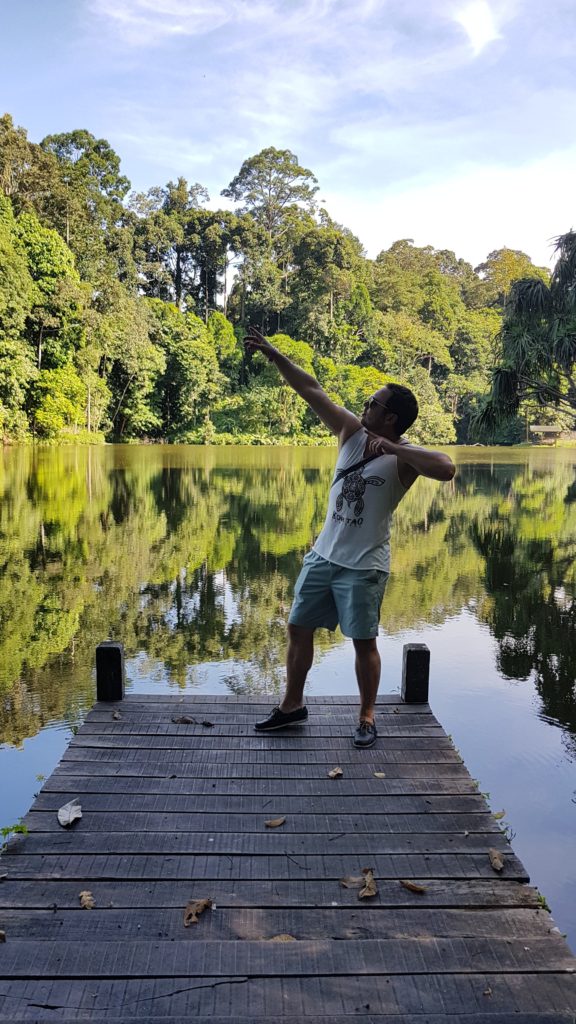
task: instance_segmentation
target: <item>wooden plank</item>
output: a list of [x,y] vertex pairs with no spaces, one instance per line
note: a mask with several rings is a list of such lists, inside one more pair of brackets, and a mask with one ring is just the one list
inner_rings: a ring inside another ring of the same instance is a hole
[[[223,752],[228,751],[248,752],[297,751],[310,753],[311,737],[301,736],[302,728],[260,735],[252,731],[245,735],[217,736],[214,730],[203,730],[202,735],[146,736],[121,735],[115,731],[91,735],[80,732],[73,737],[70,744],[71,748],[103,748],[128,750],[139,749],[150,751],[186,750],[189,756],[197,751]],[[453,749],[450,740],[443,735],[428,736],[429,730],[421,730],[425,735],[403,736],[385,736],[379,746],[389,750],[416,751],[420,752]],[[327,750],[336,757],[343,751],[373,756],[378,752],[378,745],[367,750],[356,750],[351,743],[351,729],[346,736],[316,737],[316,752],[325,758]]]
[[388,834],[370,831],[321,833],[299,832],[293,833],[267,829],[258,833],[235,831],[211,832],[199,822],[198,832],[166,831],[159,832],[87,831],[33,833],[12,839],[7,856],[32,855],[63,852],[73,852],[77,854],[204,854],[253,855],[322,855],[328,850],[349,855],[432,853],[486,854],[491,846],[508,856],[513,852],[503,833],[448,833],[444,830],[428,833],[404,833],[391,829]]
[[[354,1024],[574,1024],[574,1014],[570,1012],[540,1013],[495,1013],[487,1013],[440,1014],[392,1014],[354,1013],[353,1018]],[[306,1016],[306,1024],[351,1024],[351,1015]],[[195,1016],[193,1024],[231,1024],[231,1017]],[[190,1017],[171,1017],[162,1019],[168,1024],[190,1024]],[[138,1024],[157,1024],[159,1018],[138,1014]],[[302,1024],[303,1017],[281,1016],[282,1024]],[[255,1018],[251,1016],[241,1018],[235,1017],[232,1024],[255,1024]],[[133,1024],[135,1017],[120,1017],[114,1016],[114,1024]],[[111,1018],[95,1018],[91,1015],[89,1024],[110,1024]],[[12,1022],[17,1019],[11,1017]],[[34,1018],[40,1020],[45,1018]]]
[[[133,845],[139,851],[159,842],[158,850],[173,852],[176,836],[180,849],[199,848],[208,843],[227,852],[273,853],[303,851],[318,853],[330,848],[327,844],[335,843],[342,850],[344,845],[335,837],[348,837],[347,845],[368,851],[379,843],[384,853],[393,850],[398,839],[398,853],[417,842],[433,852],[443,838],[446,850],[458,849],[462,853],[473,853],[480,843],[483,849],[493,846],[499,848],[506,839],[490,816],[482,814],[372,815],[356,818],[351,815],[291,815],[279,829],[265,827],[265,814],[201,814],[92,814],[67,835],[52,814],[31,812],[23,821],[34,833],[25,839],[14,836],[10,847],[32,852],[41,847],[45,851],[50,843],[60,849],[69,848],[84,852],[100,843],[101,852],[120,852],[120,846],[127,852]],[[123,817],[130,836],[122,826]],[[282,812],[275,809],[273,817]]]
[[[209,880],[211,896],[215,899],[218,908],[267,907],[323,908],[342,907],[359,908],[358,891],[334,885],[334,880],[317,879],[311,880],[286,878],[279,880]],[[526,884],[501,878],[446,879],[426,878],[425,907],[460,908],[538,908],[540,904],[538,891]],[[107,881],[88,875],[82,877],[82,884],[88,879],[98,908],[183,908],[199,889],[203,880],[176,878],[170,881],[124,879]],[[5,908],[78,909],[80,887],[77,881],[50,878],[42,880],[18,878],[11,869],[11,864],[5,859],[3,869],[8,869],[8,878],[0,887],[1,906]],[[378,895],[370,906],[389,908],[422,908],[422,897],[405,889],[398,881],[378,878]]]
[[267,764],[273,752],[276,764],[323,765],[328,763],[361,765],[412,764],[462,764],[462,759],[447,740],[436,740],[432,746],[423,740],[388,740],[380,745],[376,744],[366,751],[357,750],[349,741],[341,745],[327,744],[321,747],[303,745],[295,738],[279,737],[276,747],[270,736],[255,737],[254,742],[261,741],[260,749],[243,744],[241,748],[220,748],[217,743],[210,745],[186,742],[179,746],[165,747],[123,745],[121,741],[104,748],[92,736],[79,743],[76,736],[63,757],[64,761],[88,759],[93,760],[117,760],[121,756],[124,760],[150,764],[172,762],[221,764],[222,760],[230,764]]
[[[192,800],[186,794],[126,794],[84,793],[82,804],[83,814],[136,812],[184,814],[193,808],[194,814],[264,814],[268,817],[275,817],[269,811],[270,807],[286,816],[313,814],[328,818],[334,815],[354,814],[359,815],[389,814],[416,815],[441,814],[487,814],[487,805],[480,793],[443,795],[397,794],[334,796],[331,801],[321,796],[300,795],[275,798],[264,795],[220,795],[216,804],[213,795],[196,795]],[[63,793],[41,792],[33,804],[34,812],[56,812],[62,804],[76,796],[74,789]],[[281,799],[281,807],[276,808],[277,799]]]
[[4,1014],[23,1012],[30,1021],[30,1009],[37,1019],[79,1020],[88,1016],[123,1016],[140,1022],[145,1012],[155,1021],[173,1015],[196,1019],[202,1015],[211,1021],[219,1017],[253,1021],[260,1019],[304,1019],[307,1014],[335,1015],[416,1013],[424,1024],[427,1014],[487,1013],[494,1014],[515,1007],[518,1012],[572,1013],[576,997],[575,976],[557,973],[540,974],[532,978],[523,973],[498,974],[478,973],[450,975],[383,975],[356,977],[239,977],[221,978],[214,984],[199,976],[188,976],[184,982],[167,979],[93,980],[88,984],[64,978],[50,982],[17,980],[3,982],[1,989]]
[[288,934],[298,939],[355,939],[416,937],[420,938],[489,937],[497,935],[502,939],[514,938],[529,942],[533,937],[546,938],[552,926],[549,913],[540,909],[448,910],[417,907],[397,909],[361,905],[326,909],[310,908],[225,908],[218,903],[216,911],[202,915],[201,928],[183,928],[182,907],[171,908],[95,909],[89,913],[81,912],[77,899],[77,909],[11,910],[2,912],[2,926],[10,942],[15,939],[54,941],[64,938],[68,941],[122,941],[127,938],[140,939],[144,936],[191,941],[270,939],[280,934]]
[[331,940],[300,940],[284,943],[245,940],[241,942],[200,941],[192,942],[179,939],[169,943],[149,938],[140,942],[123,938],[121,942],[87,940],[84,944],[60,938],[57,944],[14,938],[0,949],[0,970],[4,977],[66,978],[186,978],[193,975],[209,978],[274,975],[298,979],[305,975],[345,978],[351,976],[411,975],[418,973],[448,975],[484,972],[524,972],[533,975],[571,970],[573,959],[564,941],[557,935],[532,936],[528,946],[524,939],[492,937],[408,938],[349,940],[344,943]]
[[43,793],[108,794],[136,795],[141,794],[156,794],[196,796],[224,796],[241,795],[256,797],[271,797],[296,796],[301,793],[310,796],[337,799],[343,796],[368,795],[375,797],[397,795],[464,795],[477,793],[476,783],[468,777],[447,778],[377,779],[371,774],[360,779],[344,777],[334,780],[327,778],[328,768],[324,771],[324,778],[316,779],[300,776],[294,779],[254,778],[219,779],[190,777],[184,778],[143,778],[139,775],[98,777],[72,774],[57,769],[42,787]]
[[[79,757],[77,751],[69,760],[67,752],[50,779],[63,777],[67,774],[86,777],[116,777],[150,779],[204,779],[217,781],[221,779],[247,780],[254,779],[272,781],[279,779],[299,780],[304,776],[310,780],[325,780],[327,773],[334,765],[327,757],[324,763],[310,765],[284,764],[274,757],[274,762],[263,763],[200,762],[183,759],[177,762],[164,760],[151,762],[146,758],[123,758],[121,752],[102,751],[89,751],[89,758]],[[445,780],[457,780],[461,783],[470,782],[470,776],[460,760],[453,763],[435,763],[432,768],[428,763],[395,763],[388,760],[385,766],[386,780],[418,780],[431,784],[438,779]],[[346,764],[345,779],[366,779],[371,777],[371,771],[382,768],[383,764],[367,766],[361,761],[355,764]]]
[[[80,838],[89,833],[125,833],[128,828],[135,833],[162,833],[166,831],[176,831],[183,836],[189,833],[206,833],[211,835],[258,835],[263,837],[310,836],[320,843],[326,836],[331,842],[334,835],[363,836],[363,843],[369,835],[377,835],[386,846],[386,839],[395,835],[428,836],[428,842],[433,842],[430,837],[436,834],[445,834],[454,844],[454,836],[466,839],[478,834],[485,836],[487,842],[497,845],[496,840],[503,834],[492,815],[479,813],[396,814],[289,814],[279,830],[267,828],[264,821],[282,816],[283,806],[273,801],[268,809],[252,813],[245,812],[240,814],[199,812],[164,813],[120,811],[116,813],[90,811],[81,805],[85,811],[82,824],[78,824],[69,835],[70,845],[75,845],[72,836]],[[30,811],[24,820],[28,828],[35,833],[52,834],[61,840],[65,834],[57,820],[56,814],[48,811]],[[14,836],[12,844],[29,842]]]
[[[77,738],[84,738],[90,736],[107,738],[112,736],[126,738],[178,737],[188,739],[201,737],[207,739],[253,739],[271,738],[275,741],[281,738],[301,737],[305,730],[306,741],[314,741],[345,738],[349,741],[358,722],[352,719],[342,724],[308,722],[304,725],[275,731],[269,734],[256,733],[253,724],[221,723],[213,716],[212,727],[205,727],[200,723],[147,722],[139,723],[133,722],[128,718],[115,721],[111,725],[101,722],[86,722],[78,729]],[[405,718],[383,723],[378,721],[377,728],[380,740],[404,738],[446,739],[446,732],[436,724],[413,724]]]
[[[177,704],[187,701],[196,704],[208,703],[233,705],[247,704],[251,707],[271,707],[279,700],[278,695],[273,693],[249,695],[220,694],[216,695],[188,693],[182,696],[167,697],[165,693],[137,694],[127,693],[122,701],[115,704],[107,702],[95,702],[94,709],[103,708],[128,706],[131,702],[151,704],[173,703]],[[305,694],[307,706],[324,705],[328,707],[342,705],[348,707],[354,707],[358,702],[358,691],[348,694],[317,695]],[[377,700],[377,709],[382,705],[391,705],[404,706],[399,693],[387,693],[379,692]],[[431,709],[429,704],[417,705],[421,709]]]
[[[36,878],[40,879],[163,880],[179,879],[230,880],[333,879],[337,883],[342,876],[359,874],[365,863],[358,855],[334,854],[322,856],[306,855],[241,856],[217,855],[173,855],[169,856],[147,855],[77,855],[63,851],[58,855],[30,855],[17,853],[17,847],[6,858],[11,879]],[[451,854],[444,855],[434,854],[392,855],[378,854],[370,857],[370,865],[378,879],[417,879],[437,878],[454,879],[492,878],[494,874],[487,854]],[[526,871],[516,856],[506,858],[502,876],[509,880],[528,881]]]
[[[200,719],[213,715],[219,723],[232,723],[251,724],[272,708],[272,702],[268,702],[267,708],[250,703],[238,704],[233,707],[221,704],[218,699],[204,702],[185,700],[179,701],[169,698],[162,703],[148,704],[140,704],[132,701],[106,705],[95,705],[86,715],[86,722],[105,722],[116,721],[112,716],[119,711],[123,718],[128,717],[130,721],[144,721],[165,720],[169,722],[174,716],[187,715]],[[439,724],[428,705],[409,705],[401,703],[375,707],[376,721],[388,721],[392,716],[410,720],[417,724]],[[348,724],[353,720],[358,709],[357,705],[344,707],[337,706],[331,707],[318,705],[309,709],[309,721],[330,724]]]

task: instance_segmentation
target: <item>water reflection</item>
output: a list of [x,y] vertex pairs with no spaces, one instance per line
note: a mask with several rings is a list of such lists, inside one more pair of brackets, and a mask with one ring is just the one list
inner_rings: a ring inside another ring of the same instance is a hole
[[[92,668],[95,644],[106,636],[124,641],[129,656],[142,656],[177,688],[194,682],[194,665],[230,662],[223,677],[232,692],[268,690],[280,687],[285,646],[285,622],[302,556],[322,524],[334,457],[330,450],[255,449],[112,448],[8,451],[0,465],[0,685],[3,696],[1,740],[14,743],[34,734],[50,720],[70,721],[93,700]],[[382,618],[389,633],[441,623],[468,607],[498,641],[498,668],[505,677],[524,681],[533,676],[542,704],[542,713],[565,727],[573,745],[576,732],[576,607],[574,601],[576,538],[576,487],[572,454],[568,452],[459,452],[459,473],[450,486],[420,480],[397,511],[394,540],[394,567]],[[338,641],[327,633],[318,634],[320,652]]]

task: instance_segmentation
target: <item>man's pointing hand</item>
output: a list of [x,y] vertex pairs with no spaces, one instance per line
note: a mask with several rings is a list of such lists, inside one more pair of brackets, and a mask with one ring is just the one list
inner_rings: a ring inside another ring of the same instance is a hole
[[263,334],[254,327],[250,326],[244,340],[244,345],[248,352],[261,351],[269,361],[272,361],[277,351],[264,336]]

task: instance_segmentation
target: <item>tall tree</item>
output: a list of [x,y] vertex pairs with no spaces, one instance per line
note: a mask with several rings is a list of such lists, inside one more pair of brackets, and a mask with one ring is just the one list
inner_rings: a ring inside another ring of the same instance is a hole
[[296,211],[312,212],[314,208],[314,197],[318,189],[317,180],[311,171],[301,166],[296,155],[289,150],[280,150],[270,147],[243,162],[239,172],[221,194],[241,204],[240,212],[249,213],[266,232],[271,255],[278,255],[279,244],[288,227],[289,216]]
[[143,288],[149,296],[171,301],[181,308],[188,296],[193,294],[197,281],[198,268],[193,256],[195,219],[202,203],[209,199],[206,189],[198,183],[190,185],[184,177],[179,177],[176,182],[170,181],[164,188],[154,187],[144,194],[133,194],[129,202],[130,209],[138,216],[135,227],[135,243],[137,251],[137,262],[141,270]]
[[60,168],[60,186],[51,206],[52,226],[56,227],[77,256],[78,266],[83,276],[95,281],[107,273],[115,273],[118,267],[110,264],[110,249],[116,241],[114,230],[122,220],[124,214],[123,201],[130,188],[129,180],[120,173],[120,159],[106,139],[98,139],[83,128],[70,132],[46,136],[40,144],[44,152],[55,158]]

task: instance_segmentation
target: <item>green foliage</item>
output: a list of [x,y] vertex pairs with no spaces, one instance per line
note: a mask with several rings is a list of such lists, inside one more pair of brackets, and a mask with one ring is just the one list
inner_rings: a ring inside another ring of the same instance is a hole
[[13,835],[20,834],[28,834],[28,828],[21,823],[0,827],[0,838],[2,841],[0,844],[0,854],[5,850],[9,841]]
[[163,371],[157,378],[155,405],[159,411],[157,423],[162,426],[170,440],[180,440],[196,427],[200,421],[209,415],[211,406],[218,395],[224,382],[219,370],[215,349],[209,332],[200,319],[191,313],[184,314],[175,306],[156,300],[148,300],[152,319],[151,340],[158,349],[163,350],[165,361]]
[[478,429],[492,436],[500,426],[516,418],[523,403],[544,410],[548,408],[569,417],[572,425],[576,416],[576,386],[574,376],[576,364],[576,310],[574,300],[576,281],[576,232],[568,232],[557,240],[558,260],[549,283],[545,272],[536,267],[534,276],[514,281],[506,298],[497,364],[493,371],[490,392],[479,413],[476,424]]
[[149,438],[210,444],[226,435],[287,440],[327,436],[324,427],[263,359],[246,357],[241,341],[247,323],[259,325],[290,358],[318,377],[336,401],[359,411],[368,393],[388,380],[413,382],[422,410],[416,433],[421,441],[468,441],[475,417],[496,426],[495,403],[486,397],[494,364],[493,393],[514,425],[499,435],[511,441],[521,435],[527,409],[554,405],[558,424],[572,401],[575,327],[572,297],[576,260],[571,234],[563,237],[560,262],[552,280],[522,253],[506,249],[493,251],[476,270],[453,253],[401,239],[370,261],[354,234],[317,206],[318,181],[291,151],[268,147],[245,160],[222,195],[236,203],[236,210],[207,209],[207,189],[182,177],[132,195],[113,147],[84,129],[48,136],[38,146],[6,115],[0,119],[0,427],[4,441],[34,439],[67,441],[71,436],[126,441]]
[[33,385],[30,403],[30,410],[34,429],[40,439],[52,440],[65,428],[75,430],[84,426],[87,402],[87,391],[86,386],[70,363],[56,369],[40,371]]
[[241,204],[241,212],[250,214],[266,233],[271,251],[275,250],[286,228],[287,218],[301,210],[313,210],[314,196],[318,189],[317,181],[311,171],[299,165],[297,156],[288,150],[278,150],[270,146],[244,162],[239,172],[221,194]]

